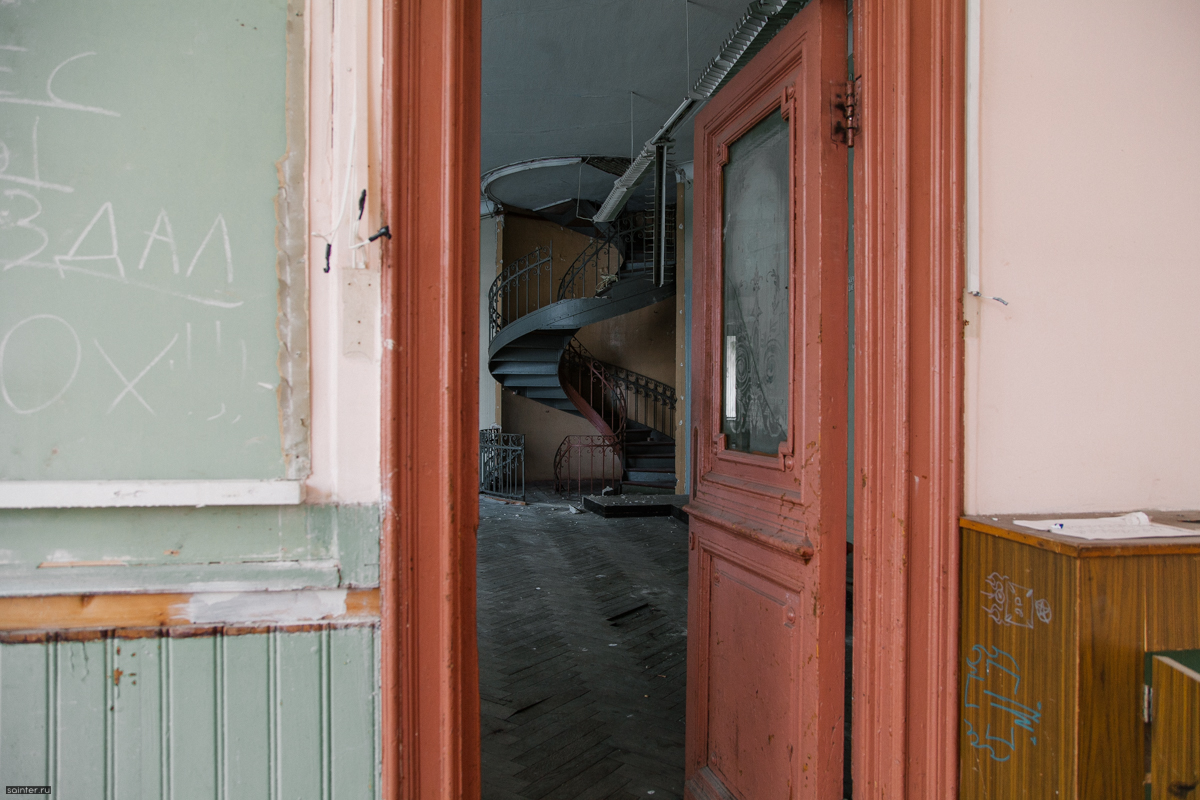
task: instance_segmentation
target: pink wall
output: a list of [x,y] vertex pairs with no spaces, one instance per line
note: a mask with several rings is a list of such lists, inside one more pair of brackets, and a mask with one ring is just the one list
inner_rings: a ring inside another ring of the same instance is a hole
[[[379,184],[382,66],[382,6],[380,0],[356,3],[311,2],[308,16],[309,72],[309,136],[308,149],[309,274],[312,405],[312,472],[305,484],[307,502],[362,504],[380,501],[380,352],[389,343],[380,341],[379,316],[380,244],[353,247],[380,227]],[[358,197],[367,188],[367,202],[362,218],[358,219]],[[324,272],[326,243],[332,244],[329,273]]]
[[967,203],[978,202],[977,255],[983,295],[1000,295],[1011,305],[967,297],[965,506],[968,513],[1200,508],[1200,133],[1200,4],[1192,0],[992,2],[982,1],[977,192]]

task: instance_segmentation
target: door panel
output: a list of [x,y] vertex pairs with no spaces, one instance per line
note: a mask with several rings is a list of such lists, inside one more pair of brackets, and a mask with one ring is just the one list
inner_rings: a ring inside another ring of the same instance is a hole
[[689,586],[687,796],[698,799],[840,798],[842,789],[845,569],[847,332],[846,249],[847,238],[846,151],[833,140],[830,91],[845,80],[845,19],[843,3],[814,0],[712,99],[697,119],[693,350],[697,357],[693,437],[698,468],[691,503]]
[[[688,630],[707,646],[701,657],[701,681],[711,689],[702,696],[701,716],[707,748],[708,780],[741,798],[789,798],[791,777],[789,766],[795,755],[795,738],[785,733],[799,731],[797,691],[800,684],[798,666],[806,658],[804,630],[807,620],[798,610],[804,593],[787,555],[777,553],[765,560],[756,546],[718,526],[698,521],[696,541],[700,566],[701,605],[708,610],[698,629]],[[722,796],[714,784],[709,792]]]

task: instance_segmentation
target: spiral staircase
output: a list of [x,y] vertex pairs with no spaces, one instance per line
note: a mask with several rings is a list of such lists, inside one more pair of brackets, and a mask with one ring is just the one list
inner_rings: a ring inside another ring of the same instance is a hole
[[674,492],[676,397],[674,388],[642,374],[596,359],[573,337],[582,327],[641,309],[675,296],[675,258],[673,208],[666,209],[668,235],[656,237],[653,216],[647,212],[628,212],[595,236],[562,275],[555,276],[552,247],[541,247],[505,266],[489,290],[489,372],[507,389],[542,404],[587,419],[597,434],[566,436],[554,458],[558,490],[595,494],[610,486],[618,490]]

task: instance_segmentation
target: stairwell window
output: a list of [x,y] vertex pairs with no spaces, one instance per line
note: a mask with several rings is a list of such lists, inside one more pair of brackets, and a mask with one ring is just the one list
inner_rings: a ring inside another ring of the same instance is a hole
[[728,449],[770,455],[778,454],[780,444],[788,439],[789,377],[789,175],[789,125],[777,109],[729,146],[728,161],[723,168],[722,252],[723,316],[723,375],[724,381],[722,427]]

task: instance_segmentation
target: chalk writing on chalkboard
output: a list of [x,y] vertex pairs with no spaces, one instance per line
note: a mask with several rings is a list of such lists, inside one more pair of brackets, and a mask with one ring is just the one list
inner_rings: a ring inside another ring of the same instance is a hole
[[[64,100],[56,95],[54,89],[54,81],[62,69],[73,62],[96,55],[92,50],[68,57],[56,65],[50,73],[45,84],[45,97],[23,97],[12,94],[0,95],[0,103],[17,104],[86,112],[115,117],[121,116],[118,112],[100,107]],[[27,48],[13,45],[0,45],[0,49],[15,52],[27,52]]]
[[[42,242],[34,249],[18,258],[1,261],[3,272],[18,267],[39,268],[52,270],[65,279],[68,272],[118,282],[138,288],[177,297],[203,305],[224,308],[236,308],[244,303],[240,300],[225,300],[199,294],[187,288],[177,289],[132,279],[128,276],[120,251],[112,202],[103,203],[66,254],[53,255],[53,262],[35,261],[49,243],[49,236],[44,229],[32,223],[41,215],[42,207],[36,197],[22,190],[10,189],[3,192],[6,197],[28,199],[34,212],[16,220],[15,226],[35,232]],[[218,214],[183,272],[184,279],[190,279],[200,258],[210,246],[217,247],[212,240],[219,232],[225,282],[233,283],[234,271],[232,250],[227,227],[223,215]],[[136,269],[141,272],[156,242],[163,242],[169,250],[173,274],[180,274],[178,252],[166,210],[160,210],[153,227],[149,232]],[[102,245],[103,253],[80,255],[79,251],[85,243]]]
[[1034,590],[1015,583],[1009,577],[993,571],[985,580],[986,588],[981,592],[988,601],[982,608],[994,622],[1000,625],[1030,628],[1034,628],[1033,613],[1044,623],[1049,623],[1052,618],[1052,611],[1048,601],[1043,598],[1033,599]]
[[[74,328],[62,318],[51,314],[36,314],[24,319],[6,333],[0,341],[0,395],[12,410],[21,415],[33,414],[51,405],[64,395],[77,376],[82,359],[82,349],[79,337]],[[43,402],[26,407],[13,399],[10,395],[5,380],[4,359],[11,337],[23,327],[39,320],[48,320],[53,324],[66,329],[74,343],[74,357],[69,376],[60,388]]]
[[289,67],[303,63],[303,33],[280,0],[216,0],[192,5],[151,0],[102,0],[82,4],[68,0],[0,0],[0,451],[0,481],[194,480],[270,480],[302,476],[308,470],[306,292],[302,212],[293,198],[303,196],[303,130],[288,128],[288,104],[302,102],[303,80],[289,81]]
[[[38,142],[38,129],[40,122],[40,117],[35,117],[30,128],[30,145],[31,175],[15,175],[8,172],[11,160],[12,152],[5,141],[0,140],[0,181],[22,185],[37,190],[44,189],[69,194],[75,191],[74,187],[58,183],[43,180],[40,175],[40,158]],[[5,194],[10,197],[17,195]]]
[[1016,751],[1019,737],[1024,736],[1033,746],[1038,744],[1036,733],[1041,721],[1041,702],[1036,702],[1032,708],[1016,699],[1020,692],[1022,671],[1013,656],[997,648],[975,644],[967,658],[963,700],[967,743],[974,749],[986,751],[993,761],[1008,762]]
[[[244,302],[203,295],[190,287],[176,288],[132,279],[127,273],[120,251],[112,200],[103,202],[66,253],[54,255],[51,261],[35,260],[50,245],[51,235],[38,221],[45,209],[40,199],[26,189],[8,188],[2,194],[22,210],[0,210],[0,228],[22,229],[37,237],[30,250],[0,261],[0,267],[5,272],[17,267],[49,269],[64,279],[68,272],[117,282],[219,308],[236,308]],[[54,84],[59,72],[72,63],[98,54],[93,51],[84,51],[62,60],[50,72],[44,84],[44,97],[26,96],[10,91],[0,91],[0,103],[24,105],[119,117],[119,111],[62,98],[56,94]],[[38,132],[41,117],[35,117],[30,129],[28,161],[32,167],[28,175],[8,174],[13,151],[6,141],[0,140],[0,180],[38,190],[45,189],[71,194],[76,190],[72,186],[42,180]],[[218,213],[183,272],[185,278],[191,278],[196,265],[209,247],[220,247],[224,258],[225,282],[230,285],[234,279],[233,255],[228,228],[223,214]],[[162,209],[149,229],[136,270],[142,272],[155,244],[168,248],[173,272],[177,276],[181,271],[178,250],[167,211]],[[0,43],[0,50],[28,54],[29,48]],[[6,67],[3,71],[12,73],[17,67]]]

